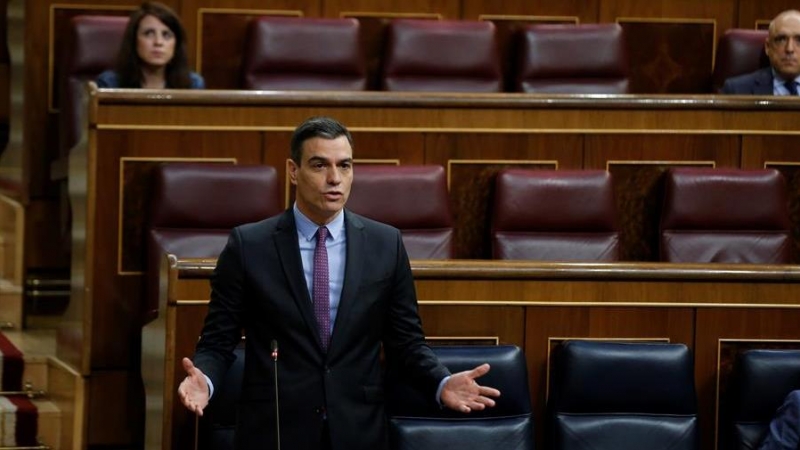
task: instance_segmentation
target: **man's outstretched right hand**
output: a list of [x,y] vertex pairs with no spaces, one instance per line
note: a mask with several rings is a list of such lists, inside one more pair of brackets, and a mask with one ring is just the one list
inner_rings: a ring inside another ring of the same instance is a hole
[[183,367],[187,374],[186,378],[182,381],[178,388],[178,394],[181,401],[189,410],[200,416],[203,414],[203,410],[207,405],[209,401],[209,388],[205,376],[192,362],[189,358],[184,357],[182,360]]

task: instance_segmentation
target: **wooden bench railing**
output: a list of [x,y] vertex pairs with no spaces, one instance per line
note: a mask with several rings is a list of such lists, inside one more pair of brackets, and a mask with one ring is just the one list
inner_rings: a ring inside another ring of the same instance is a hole
[[[693,349],[703,449],[715,449],[719,433],[719,403],[724,400],[732,364],[738,352],[755,347],[800,348],[800,302],[800,266],[636,263],[551,263],[492,261],[411,261],[426,335],[434,344],[438,340],[519,345],[527,357],[538,444],[542,443],[551,349],[565,339],[643,340],[682,343]],[[176,259],[173,255],[164,266],[159,318],[144,329],[142,363],[148,402],[147,437],[153,448],[193,449],[194,419],[175,399],[176,388],[183,376],[179,358],[191,355],[203,324],[210,290],[209,279],[214,266],[213,260]]]
[[23,256],[25,236],[24,211],[23,205],[15,199],[0,193],[0,328],[23,328]]

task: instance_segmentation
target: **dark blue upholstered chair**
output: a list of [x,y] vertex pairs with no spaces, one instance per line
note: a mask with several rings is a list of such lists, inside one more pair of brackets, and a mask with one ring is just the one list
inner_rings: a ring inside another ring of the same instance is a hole
[[800,350],[778,350],[757,349],[745,351],[738,356],[735,363],[733,379],[730,390],[730,420],[723,422],[721,429],[726,430],[730,440],[724,448],[740,450],[752,450],[757,449],[766,435],[771,420],[789,392],[800,389]]
[[693,360],[688,348],[681,344],[597,342],[593,341],[568,341],[558,347],[553,357],[548,404],[548,439],[552,450],[695,450],[699,447]]
[[403,381],[395,379],[387,383],[388,409],[390,416],[390,441],[392,450],[431,449],[479,449],[532,450],[534,445],[533,422],[525,357],[517,346],[444,346],[433,348],[442,363],[446,365],[452,373],[470,369],[485,362],[491,365],[490,372],[478,380],[482,384],[501,390],[501,397],[497,398],[495,407],[466,414],[440,408],[433,398],[426,398]]

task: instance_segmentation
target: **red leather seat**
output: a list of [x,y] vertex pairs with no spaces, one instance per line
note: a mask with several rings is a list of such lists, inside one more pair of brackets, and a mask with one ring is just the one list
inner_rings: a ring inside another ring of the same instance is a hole
[[414,166],[358,165],[355,170],[355,177],[346,207],[351,211],[398,228],[402,233],[404,245],[411,259],[453,259],[453,222],[450,209],[444,168],[437,165]]
[[623,94],[629,91],[628,61],[622,26],[618,24],[538,24],[528,26],[522,29],[519,34],[517,73],[515,90],[520,92],[537,93],[595,94]]
[[492,221],[492,255],[496,259],[556,261],[560,260],[615,261],[619,259],[619,239],[611,176],[610,172],[597,170],[573,171],[506,169],[498,174],[496,179]]
[[674,168],[666,173],[665,194],[660,227],[660,248],[661,260],[671,262],[769,263],[774,264],[785,264],[790,262],[792,245],[788,205],[787,187],[783,176],[775,169],[754,170],[691,168]]
[[720,91],[726,79],[736,76],[754,72],[760,68],[769,66],[769,60],[764,49],[765,44],[768,34],[768,30],[734,29],[728,29],[720,39],[717,46],[715,63],[712,80],[712,88],[715,93]]
[[275,90],[367,90],[367,69],[359,38],[359,22],[354,19],[322,19],[283,17],[262,17],[253,20],[249,27],[243,66],[242,88],[246,89]]
[[478,21],[443,21],[398,19],[388,25],[381,82],[383,91],[471,92],[502,92],[504,87],[494,23]]
[[186,163],[171,163],[159,166],[155,171],[150,205],[147,237],[148,253],[146,273],[147,281],[146,298],[143,305],[144,322],[154,319],[158,311],[159,271],[165,252],[179,257],[204,258],[216,258],[224,247],[231,229],[237,225],[258,221],[277,214],[283,210],[279,197],[277,171],[271,166],[247,166],[220,164]]
[[82,131],[82,119],[81,100],[87,81],[95,79],[100,73],[114,67],[128,20],[127,16],[75,16],[70,22],[68,34],[61,45],[60,66],[59,88],[60,92],[59,137],[59,156],[66,156],[79,139]]

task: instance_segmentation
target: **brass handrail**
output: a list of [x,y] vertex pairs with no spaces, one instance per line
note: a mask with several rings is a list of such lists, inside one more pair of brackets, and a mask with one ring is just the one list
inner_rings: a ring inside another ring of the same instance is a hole
[[[0,395],[4,396],[15,395],[24,395],[29,399],[33,399],[43,397],[47,395],[46,391],[42,390],[34,389],[32,383],[26,382],[24,386],[24,390],[20,391],[0,391]],[[6,447],[0,447],[1,450]]]

